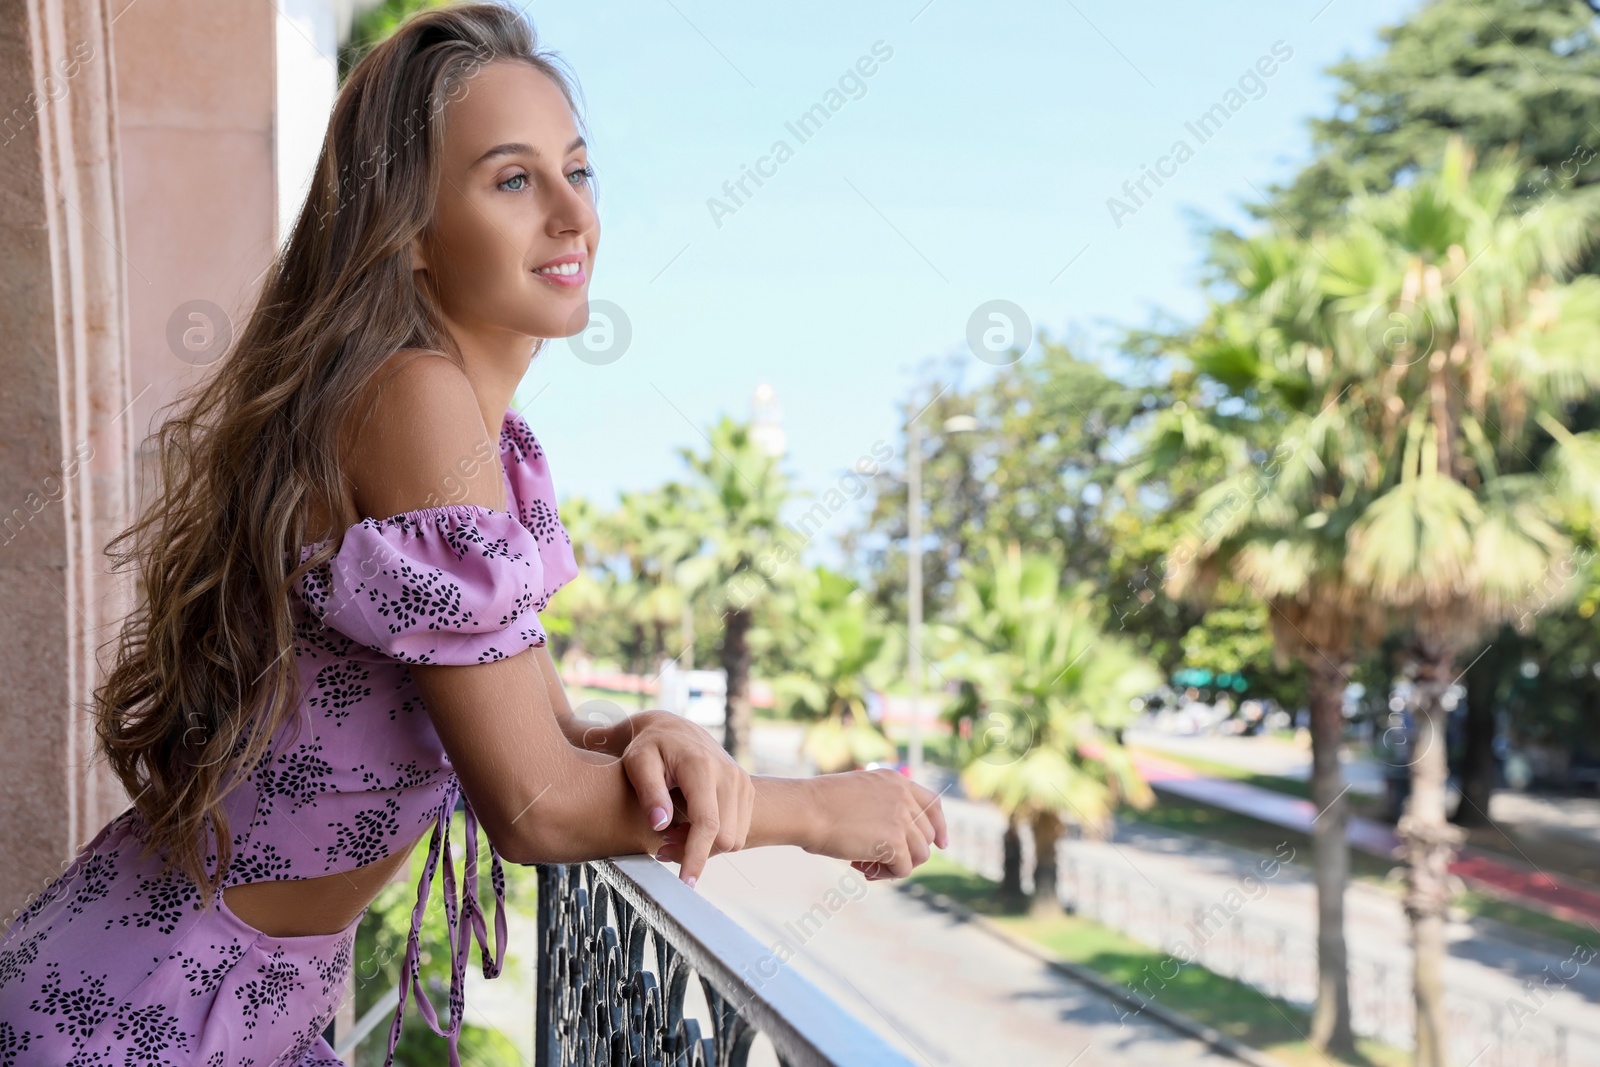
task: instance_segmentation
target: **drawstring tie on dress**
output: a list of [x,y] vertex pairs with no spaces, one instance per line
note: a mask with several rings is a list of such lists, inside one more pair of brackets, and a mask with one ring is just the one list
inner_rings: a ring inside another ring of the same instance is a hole
[[[464,978],[471,942],[475,936],[479,944],[483,978],[490,979],[500,975],[508,927],[504,907],[504,877],[501,857],[490,841],[491,879],[495,894],[495,945],[491,962],[486,921],[478,899],[478,824],[469,799],[461,796],[459,779],[452,773],[430,839],[428,858],[421,876],[398,989],[398,1002],[392,1024],[384,1067],[391,1067],[402,1026],[408,988],[414,989],[421,1014],[435,1033],[448,1039],[450,1067],[462,1067],[457,1048],[464,1009]],[[444,902],[453,958],[447,1028],[440,1029],[437,1013],[424,991],[420,979],[420,931],[441,849],[447,857],[443,866]],[[458,795],[462,799],[465,817],[465,867],[459,904],[456,897],[456,877],[450,858],[450,824]],[[460,923],[461,910],[465,910],[468,923]]]

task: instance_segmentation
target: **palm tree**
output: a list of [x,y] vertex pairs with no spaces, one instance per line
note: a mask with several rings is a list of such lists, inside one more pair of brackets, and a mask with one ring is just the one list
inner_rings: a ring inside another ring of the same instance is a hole
[[[634,532],[635,555],[629,559],[635,583],[627,617],[634,623],[641,647],[647,650],[642,676],[659,677],[659,666],[665,657],[676,659],[684,652],[678,638],[668,639],[669,630],[681,629],[693,595],[682,580],[681,565],[698,550],[701,531],[690,511],[682,506],[680,487],[670,484],[647,491],[623,493],[621,515],[624,527]],[[641,708],[645,702],[645,688],[641,688],[639,698]]]
[[[1389,461],[1361,518],[1351,527],[1348,571],[1409,631],[1408,666],[1415,676],[1416,732],[1409,807],[1399,825],[1409,868],[1406,907],[1414,928],[1418,1063],[1443,1067],[1447,1044],[1441,979],[1448,865],[1462,834],[1446,820],[1445,718],[1453,685],[1467,668],[1458,658],[1502,623],[1522,619],[1530,604],[1545,606],[1560,560],[1572,558],[1576,547],[1558,518],[1567,503],[1545,472],[1526,469],[1535,426],[1560,428],[1574,405],[1600,392],[1600,277],[1571,279],[1600,226],[1600,202],[1593,187],[1520,216],[1511,201],[1518,170],[1509,160],[1474,172],[1472,154],[1454,138],[1439,173],[1386,196],[1357,204],[1349,230],[1330,242],[1327,289],[1334,301],[1341,350],[1359,349],[1376,318],[1403,315],[1410,329],[1394,348],[1358,411],[1369,432],[1388,446]],[[1566,458],[1569,444],[1559,440],[1550,458]]]
[[702,551],[679,566],[677,580],[707,599],[719,616],[723,634],[717,654],[728,679],[724,748],[743,766],[750,767],[750,735],[752,715],[749,691],[751,659],[750,634],[757,608],[790,579],[798,552],[793,536],[780,521],[780,511],[789,494],[787,479],[776,458],[759,448],[748,426],[725,416],[707,432],[710,452],[702,456],[685,447],[678,450],[696,477],[682,490],[682,504],[697,513],[704,535]]
[[[621,493],[618,507],[604,517],[600,539],[608,555],[625,565],[626,577],[611,584],[609,609],[612,619],[625,625],[626,635],[621,642],[628,673],[643,680],[657,648],[652,647],[652,627],[659,619],[659,611],[652,606],[652,546],[650,542],[649,515],[652,505],[650,493],[637,491]],[[636,704],[642,709],[645,699],[642,688],[637,695]]]
[[968,795],[991,800],[1005,813],[1012,836],[1023,821],[1032,827],[1035,850],[1034,887],[1029,911],[1041,917],[1060,913],[1056,873],[1056,846],[1065,824],[1074,822],[1089,832],[1105,833],[1119,803],[1147,808],[1154,798],[1121,745],[1117,731],[1133,718],[1133,699],[1154,689],[1161,681],[1156,669],[1121,640],[1102,634],[1093,622],[1091,601],[1085,587],[1062,591],[1060,561],[989,538],[985,565],[964,564],[955,594],[955,619],[936,628],[942,644],[955,649],[942,673],[967,683],[966,692],[977,698],[956,706],[955,716],[973,716],[977,724],[960,778]]
[[788,659],[792,669],[774,680],[774,689],[793,716],[809,721],[805,744],[820,773],[831,773],[896,755],[895,747],[868,718],[866,700],[869,687],[885,685],[901,660],[875,607],[849,578],[820,565],[801,573],[780,614],[792,638]]
[[1215,604],[1225,599],[1225,577],[1238,581],[1268,605],[1277,655],[1299,661],[1306,670],[1312,753],[1311,797],[1318,813],[1311,832],[1318,907],[1318,987],[1309,1039],[1317,1047],[1348,1055],[1353,1051],[1343,897],[1349,879],[1348,816],[1339,754],[1344,732],[1343,697],[1355,652],[1377,640],[1383,622],[1373,603],[1347,582],[1343,565],[1358,502],[1342,499],[1339,486],[1348,472],[1370,469],[1378,459],[1342,430],[1339,401],[1345,382],[1319,377],[1322,323],[1305,309],[1319,307],[1319,260],[1306,244],[1270,233],[1245,242],[1223,234],[1212,248],[1212,262],[1232,299],[1214,305],[1205,322],[1182,344],[1190,373],[1249,405],[1245,408],[1172,406],[1162,417],[1144,465],[1159,471],[1202,456],[1222,459],[1229,475],[1193,499],[1166,562],[1165,583],[1169,594]]
[[[1439,170],[1380,197],[1358,198],[1332,231],[1305,239],[1271,236],[1239,244],[1232,264],[1240,294],[1234,306],[1215,312],[1211,340],[1196,347],[1200,366],[1262,421],[1288,425],[1272,475],[1242,469],[1231,488],[1253,481],[1253,491],[1228,499],[1222,487],[1203,502],[1213,523],[1179,547],[1201,561],[1222,561],[1269,601],[1304,605],[1283,619],[1316,654],[1365,638],[1374,619],[1405,639],[1407,670],[1416,680],[1411,800],[1398,828],[1407,861],[1406,909],[1414,931],[1417,1064],[1443,1067],[1447,1046],[1441,972],[1448,865],[1461,832],[1447,822],[1444,724],[1450,688],[1467,665],[1458,658],[1504,622],[1521,622],[1565,593],[1561,563],[1576,551],[1562,518],[1570,502],[1566,486],[1595,445],[1564,430],[1574,405],[1600,392],[1600,277],[1568,279],[1600,223],[1600,195],[1590,188],[1519,215],[1510,199],[1518,169],[1510,159],[1476,171],[1469,151],[1453,140]],[[1541,454],[1552,471],[1533,469],[1528,456]]]
[[541,613],[541,620],[548,634],[564,638],[563,660],[581,660],[587,656],[589,635],[594,624],[604,617],[608,601],[607,593],[595,573],[602,561],[603,547],[595,542],[601,527],[601,518],[593,504],[585,497],[570,497],[561,503],[560,514],[562,522],[569,535],[578,571],[547,610]]

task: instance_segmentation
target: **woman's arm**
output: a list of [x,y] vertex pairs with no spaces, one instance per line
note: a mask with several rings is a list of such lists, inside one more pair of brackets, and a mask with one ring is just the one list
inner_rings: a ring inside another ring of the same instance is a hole
[[[572,862],[634,852],[656,853],[666,837],[649,825],[622,759],[573,747],[560,732],[534,657],[519,655],[491,663],[456,666],[417,664],[410,668],[429,715],[485,831],[505,858],[517,863]],[[802,779],[752,778],[754,797],[745,845],[780,844],[812,845],[817,837],[814,805],[807,801],[808,783]],[[715,798],[715,781],[694,779],[679,786],[688,799],[682,827],[714,838],[718,814],[697,812],[695,797]],[[703,855],[684,877],[697,877],[705,861]]]

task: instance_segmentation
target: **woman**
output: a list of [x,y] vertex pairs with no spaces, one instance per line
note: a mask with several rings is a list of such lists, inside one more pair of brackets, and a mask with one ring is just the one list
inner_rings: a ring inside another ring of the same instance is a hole
[[[100,742],[133,800],[11,924],[0,950],[0,1063],[336,1064],[322,1034],[344,992],[357,922],[424,833],[432,832],[388,1048],[391,1061],[409,993],[456,1058],[466,957],[475,933],[485,978],[498,974],[505,944],[501,863],[572,862],[643,851],[676,863],[691,886],[710,854],[781,842],[850,861],[870,877],[904,876],[946,839],[938,798],[893,772],[858,772],[801,780],[745,775],[698,727],[657,711],[598,728],[573,717],[550,658],[538,613],[577,570],[544,452],[509,401],[542,342],[583,327],[600,228],[571,89],[517,14],[490,3],[426,11],[362,59],[340,91],[310,196],[232,353],[161,428],[161,497],[128,532],[118,563],[138,562],[142,594],[96,702]],[[444,1024],[417,980],[418,928],[440,858],[455,970]],[[478,822],[487,833],[497,902],[492,956],[476,890]],[[447,831],[458,800],[465,810],[465,864],[458,904]]]

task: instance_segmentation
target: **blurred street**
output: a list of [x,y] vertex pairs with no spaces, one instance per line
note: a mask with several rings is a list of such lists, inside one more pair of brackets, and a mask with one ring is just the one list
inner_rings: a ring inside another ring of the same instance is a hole
[[915,1061],[933,1067],[991,1067],[995,1064],[1157,1067],[1236,1062],[1143,1016],[1118,1024],[1125,1007],[1049,970],[1031,957],[895,889],[891,882],[867,882],[847,864],[782,846],[712,859],[698,889],[769,947],[780,939],[796,943],[793,925],[832,891],[850,900],[807,938],[789,964]]

